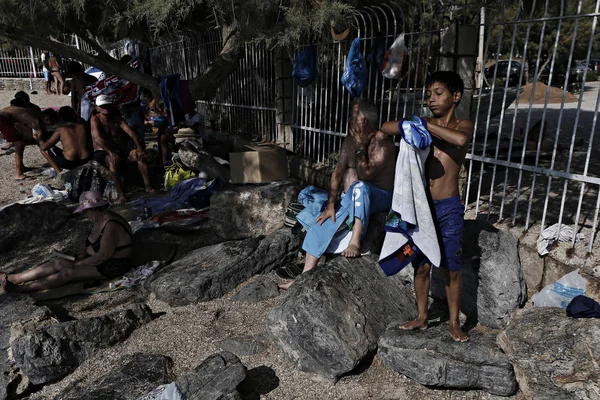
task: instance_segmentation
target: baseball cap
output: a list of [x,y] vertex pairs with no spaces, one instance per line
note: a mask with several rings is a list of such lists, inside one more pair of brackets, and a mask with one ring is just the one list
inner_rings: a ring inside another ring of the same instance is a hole
[[111,96],[105,95],[99,95],[96,99],[95,104],[96,102],[96,106],[112,105],[113,103],[113,99]]

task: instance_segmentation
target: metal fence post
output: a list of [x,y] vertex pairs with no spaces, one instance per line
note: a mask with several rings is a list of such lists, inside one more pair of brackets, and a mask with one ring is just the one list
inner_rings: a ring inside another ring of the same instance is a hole
[[[33,78],[37,78],[37,74],[34,57],[33,50],[31,46],[29,48],[30,53],[30,57],[32,68],[33,74]],[[30,77],[30,90],[34,89],[33,88],[33,83],[31,75]]]

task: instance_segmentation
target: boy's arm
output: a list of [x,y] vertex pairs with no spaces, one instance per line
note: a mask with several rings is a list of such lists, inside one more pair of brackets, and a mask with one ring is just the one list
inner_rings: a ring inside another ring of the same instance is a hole
[[465,146],[471,138],[473,131],[473,123],[469,120],[461,120],[456,128],[456,129],[447,128],[430,122],[430,118],[423,118],[428,121],[427,130],[433,135],[451,144],[461,147]]
[[394,136],[400,134],[400,130],[399,125],[401,121],[388,121],[383,124],[380,130],[384,133],[388,135]]
[[47,151],[60,140],[62,127],[58,127],[54,132],[52,136],[47,140],[40,144],[40,151],[46,160],[50,163],[51,167],[55,170],[57,174],[61,172],[61,169],[52,158]]

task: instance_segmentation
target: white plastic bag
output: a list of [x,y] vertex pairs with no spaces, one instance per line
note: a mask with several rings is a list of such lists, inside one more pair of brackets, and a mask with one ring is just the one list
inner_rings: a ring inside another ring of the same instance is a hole
[[383,76],[389,79],[393,79],[398,77],[402,71],[402,67],[407,49],[405,43],[404,36],[404,32],[397,37],[388,51],[386,52],[382,68],[382,72]]
[[185,397],[180,391],[176,384],[174,382],[169,384],[161,385],[155,389],[151,392],[143,396],[138,398],[137,400],[185,400]]
[[574,297],[585,294],[587,280],[580,275],[578,269],[562,277],[557,281],[552,284],[545,287],[538,293],[533,296],[532,299],[533,306],[538,307],[557,307],[566,308]]

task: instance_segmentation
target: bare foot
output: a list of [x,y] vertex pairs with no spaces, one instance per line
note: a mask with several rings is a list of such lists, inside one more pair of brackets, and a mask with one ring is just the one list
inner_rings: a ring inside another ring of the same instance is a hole
[[424,330],[428,328],[427,319],[417,318],[413,320],[399,326],[399,329],[404,330]]
[[152,187],[148,187],[146,188],[145,189],[146,193],[155,194],[158,192],[153,188]]
[[449,329],[452,339],[456,342],[466,342],[469,340],[469,336],[461,330],[459,324],[453,324],[449,323]]
[[0,283],[3,288],[6,292],[10,292],[14,291],[15,287],[13,283],[8,280],[8,277],[6,273],[2,272],[1,274],[0,272]]
[[353,244],[350,244],[347,248],[347,249],[342,252],[342,256],[349,258],[356,258],[360,256],[361,255],[359,247]]
[[283,283],[279,284],[278,285],[279,288],[283,290],[288,290],[290,286],[294,283],[294,280],[285,280]]
[[127,201],[126,197],[122,195],[121,197],[120,195],[118,201],[117,199],[117,204],[125,204]]

